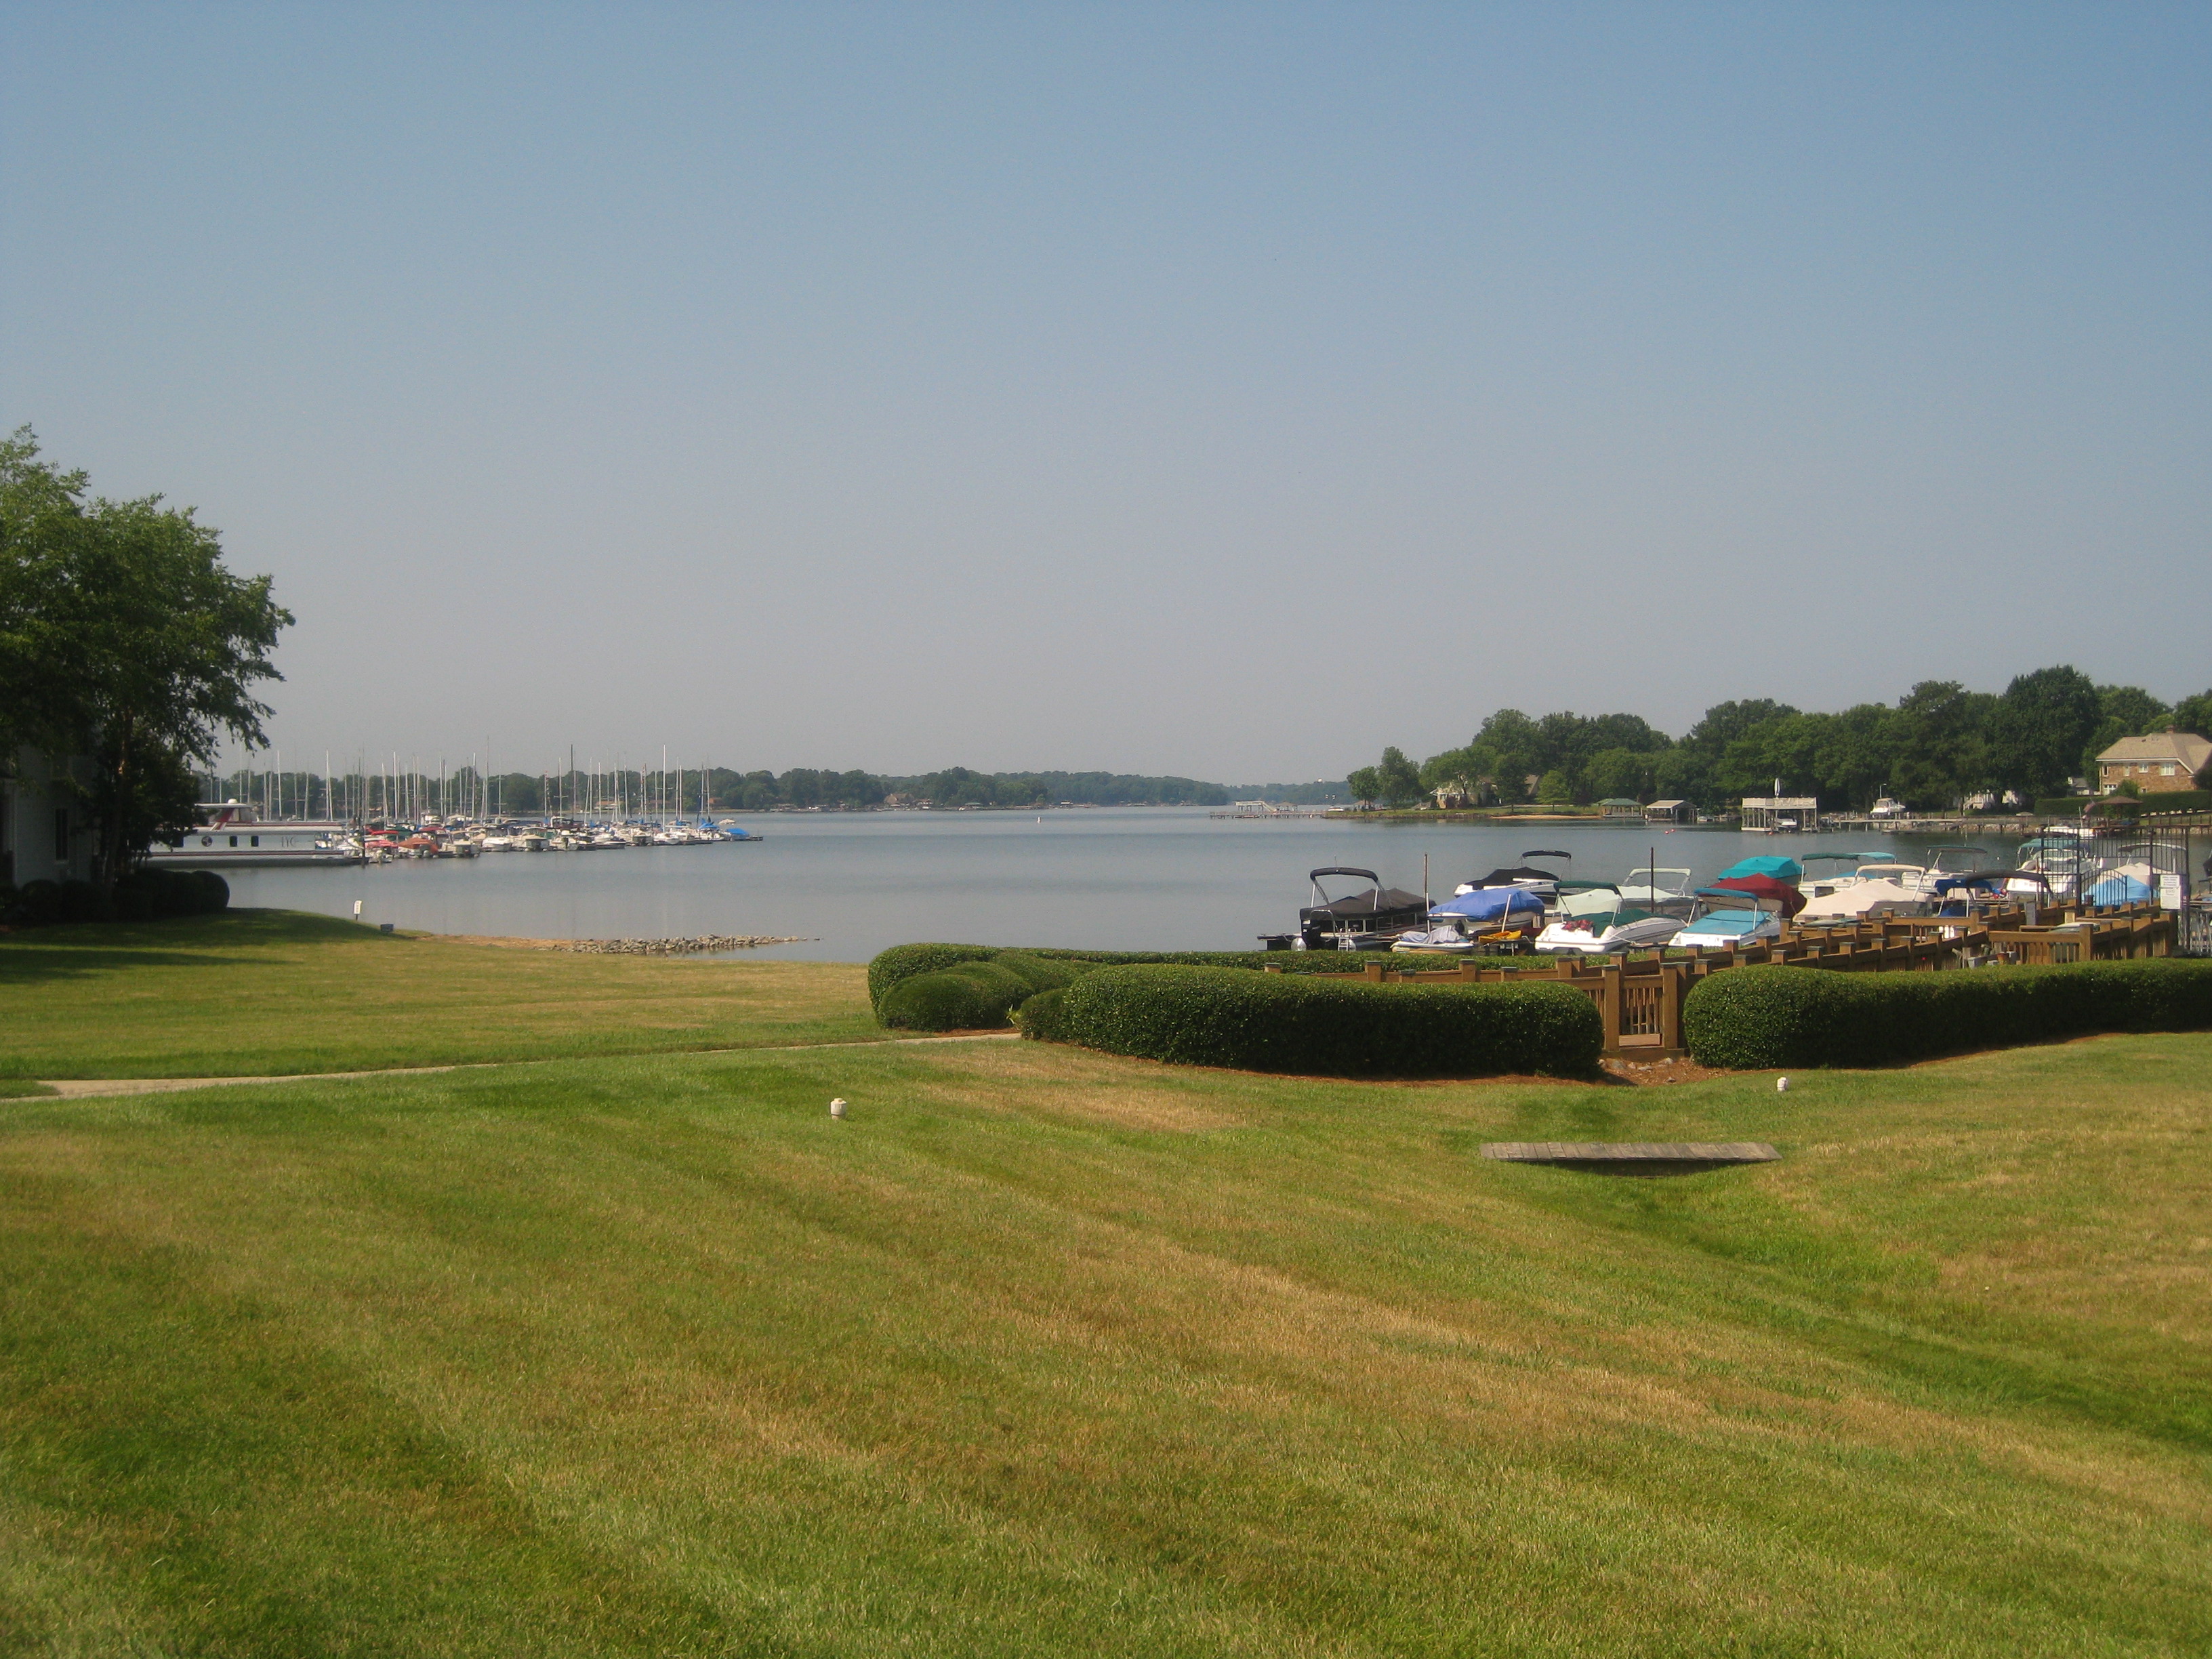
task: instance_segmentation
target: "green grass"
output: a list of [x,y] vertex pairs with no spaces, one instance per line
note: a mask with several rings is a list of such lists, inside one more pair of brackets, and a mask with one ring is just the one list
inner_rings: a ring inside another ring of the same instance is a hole
[[282,911],[240,910],[146,924],[50,927],[0,939],[0,1077],[23,1079],[292,1074],[417,1065],[881,1039],[866,1002],[863,968],[835,963],[583,956],[378,932],[333,919]]
[[[2107,1038],[1897,1072],[1732,1078],[1668,1088],[1328,1083],[1182,1070],[1034,1043],[641,1058],[0,1108],[0,1651],[30,1654],[2197,1655],[2212,1650],[2212,1119],[2203,1084],[2212,1036]],[[1640,1182],[1482,1161],[1485,1139],[1771,1139],[1781,1164]]]

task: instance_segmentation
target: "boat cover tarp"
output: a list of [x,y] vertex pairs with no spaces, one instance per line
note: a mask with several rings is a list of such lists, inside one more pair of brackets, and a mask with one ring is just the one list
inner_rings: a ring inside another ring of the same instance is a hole
[[2148,902],[2156,896],[2148,884],[2130,875],[2114,871],[2100,878],[2089,890],[2087,901],[2091,905],[2100,907]]
[[1301,917],[1352,920],[1409,909],[1419,911],[1424,902],[1422,896],[1392,888],[1351,895],[1323,905],[1302,908]]
[[1793,917],[1804,908],[1807,901],[1801,891],[1788,882],[1764,873],[1753,873],[1724,878],[1715,882],[1709,890],[1724,893],[1742,893],[1769,900],[1779,906],[1784,917]]
[[1911,911],[1923,904],[1923,897],[1896,882],[1884,878],[1870,878],[1811,900],[1796,919],[1803,922],[1826,917],[1864,916],[1883,909]]
[[1760,875],[1794,884],[1802,880],[1803,874],[1802,866],[1795,859],[1782,855],[1756,855],[1741,860],[1722,872],[1718,881],[1725,881],[1744,876]]
[[1453,919],[1492,922],[1520,918],[1540,919],[1546,910],[1541,898],[1527,889],[1515,886],[1500,886],[1457,895],[1436,905],[1427,912],[1431,920]]
[[1531,866],[1523,866],[1493,870],[1473,884],[1480,888],[1502,887],[1524,882],[1538,882],[1554,883],[1559,879],[1556,873]]

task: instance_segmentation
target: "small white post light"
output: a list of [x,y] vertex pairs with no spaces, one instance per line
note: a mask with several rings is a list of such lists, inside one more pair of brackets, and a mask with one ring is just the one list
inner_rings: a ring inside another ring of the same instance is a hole
[[1778,1079],[1777,1085],[1778,1092],[1786,1092],[1790,1086],[1790,1079],[1785,1076]]
[[354,919],[357,921],[362,921],[363,909],[363,900],[357,899],[353,902],[352,912]]
[[842,1121],[847,1115],[848,1103],[843,1097],[835,1097],[830,1103],[829,1110],[831,1118]]

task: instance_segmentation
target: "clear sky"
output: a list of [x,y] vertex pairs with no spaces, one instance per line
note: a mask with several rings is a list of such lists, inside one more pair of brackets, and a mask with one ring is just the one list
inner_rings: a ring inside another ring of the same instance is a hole
[[1419,756],[1463,741],[1491,708],[1631,709],[1678,733],[1711,701],[1760,695],[1831,708],[1947,677],[1985,688],[2057,659],[2172,697],[2212,684],[2212,7],[1895,6],[120,6],[0,5],[0,412],[112,495],[162,490],[222,529],[233,567],[270,573],[293,611],[273,730],[290,763],[357,750],[467,756],[533,771],[566,751],[744,766],[1097,768],[1249,781],[1340,775],[1394,741]]

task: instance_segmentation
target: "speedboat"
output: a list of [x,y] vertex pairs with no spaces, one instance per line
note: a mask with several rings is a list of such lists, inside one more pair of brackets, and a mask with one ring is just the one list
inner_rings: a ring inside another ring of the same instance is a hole
[[[1299,911],[1297,937],[1292,948],[1352,950],[1388,948],[1400,934],[1422,921],[1429,914],[1424,896],[1386,887],[1374,871],[1346,866],[1328,866],[1309,872],[1312,902]],[[1332,900],[1321,883],[1324,876],[1358,878],[1370,884],[1368,890],[1356,892]]]
[[1447,921],[1425,931],[1414,930],[1401,934],[1390,946],[1393,953],[1440,955],[1465,955],[1473,952],[1476,942],[1453,923]]
[[1535,935],[1544,927],[1547,908],[1540,896],[1525,887],[1510,884],[1459,892],[1427,910],[1430,923],[1447,923],[1468,933],[1473,944],[1490,945],[1517,944]]
[[1615,893],[1616,908],[1570,915],[1548,924],[1535,940],[1534,948],[1539,953],[1601,955],[1662,947],[1675,939],[1686,924],[1683,918],[1651,913],[1619,902],[1620,895]]
[[[1534,893],[1548,903],[1558,898],[1561,878],[1552,871],[1524,864],[1521,866],[1498,868],[1477,879],[1461,884],[1455,890],[1455,897],[1474,891],[1507,887],[1518,887]],[[1538,849],[1522,853],[1523,860],[1540,858],[1571,860],[1571,854],[1554,849]]]
[[1738,890],[1698,889],[1699,910],[1674,937],[1670,943],[1678,947],[1727,948],[1779,939],[1784,912],[1780,904],[1760,895]]
[[1856,875],[1845,884],[1819,888],[1795,919],[1801,925],[1848,923],[1878,915],[1914,915],[1925,914],[1930,907],[1917,884],[1910,887],[1888,877]]
[[1616,884],[1621,902],[1656,914],[1686,918],[1695,908],[1692,876],[1691,869],[1648,866],[1629,871]]

